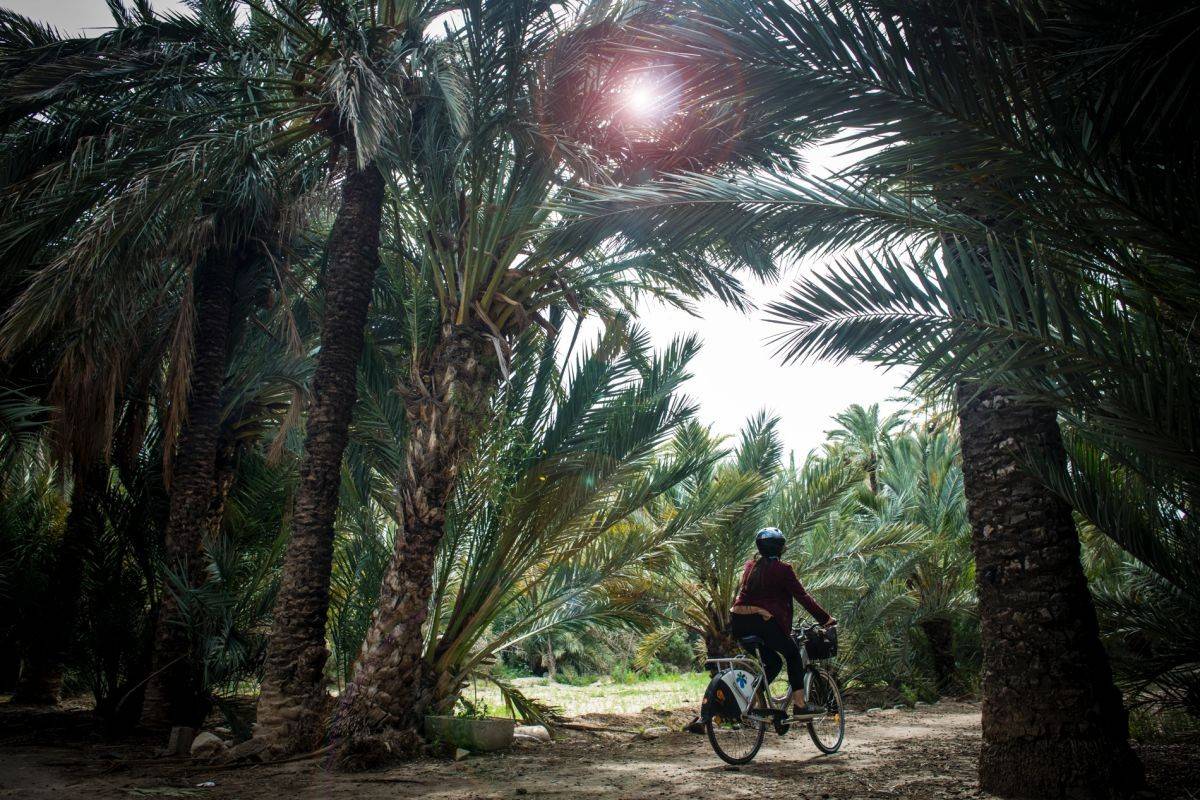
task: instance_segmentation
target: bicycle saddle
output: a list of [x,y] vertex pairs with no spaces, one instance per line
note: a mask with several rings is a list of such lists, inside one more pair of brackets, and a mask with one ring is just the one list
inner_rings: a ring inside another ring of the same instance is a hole
[[766,645],[762,637],[750,635],[752,636],[746,636],[739,639],[739,643],[742,648],[749,652],[754,652]]

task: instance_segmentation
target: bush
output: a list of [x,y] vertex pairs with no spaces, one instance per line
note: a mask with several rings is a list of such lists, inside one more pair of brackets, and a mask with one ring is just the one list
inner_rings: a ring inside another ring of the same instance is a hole
[[662,645],[658,651],[652,666],[656,663],[665,670],[669,669],[676,673],[696,668],[696,653],[691,639],[699,637],[691,636],[682,629],[677,629]]
[[1130,736],[1137,741],[1154,741],[1182,734],[1190,734],[1200,732],[1200,718],[1195,717],[1177,708],[1156,708],[1143,706],[1131,710],[1129,717]]
[[596,674],[588,672],[578,672],[572,667],[568,666],[559,670],[555,678],[556,682],[574,686],[587,686],[595,683],[598,678]]
[[491,674],[497,678],[503,680],[511,680],[516,678],[529,677],[533,674],[524,661],[515,659],[511,662],[502,658],[494,664],[491,669]]
[[637,682],[642,677],[637,671],[632,669],[627,665],[623,663],[619,663],[612,668],[611,675],[614,683],[629,685]]
[[461,696],[458,699],[458,703],[461,708],[456,716],[469,719],[485,719],[494,716],[493,710],[485,700],[477,700],[473,701]]

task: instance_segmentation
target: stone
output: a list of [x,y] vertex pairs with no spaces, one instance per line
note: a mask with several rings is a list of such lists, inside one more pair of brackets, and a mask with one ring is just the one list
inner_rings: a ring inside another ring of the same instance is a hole
[[223,740],[218,736],[211,732],[205,731],[198,734],[193,740],[190,748],[190,752],[193,757],[207,757],[215,755],[223,751],[226,746]]
[[245,759],[257,758],[270,747],[270,742],[265,738],[252,738],[229,749],[226,753],[226,760],[233,761]]
[[547,743],[551,741],[551,736],[549,731],[544,725],[519,725],[514,730],[514,735],[519,737],[532,739],[538,741]]
[[462,748],[456,748],[453,757],[455,761],[461,761],[467,758],[471,755],[470,751],[466,750]]
[[645,729],[639,734],[639,738],[644,739],[655,739],[660,737],[665,734],[669,733],[670,729],[664,726],[653,726]]
[[194,728],[182,726],[176,726],[171,729],[167,749],[168,754],[174,756],[189,755],[191,746],[196,733]]

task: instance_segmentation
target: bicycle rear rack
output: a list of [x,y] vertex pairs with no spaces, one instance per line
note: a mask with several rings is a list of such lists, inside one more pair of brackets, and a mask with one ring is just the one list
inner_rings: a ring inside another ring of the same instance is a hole
[[730,657],[706,659],[705,666],[714,665],[719,668],[731,669],[740,667],[745,668],[761,669],[761,663],[758,659],[749,657],[740,656],[738,657]]

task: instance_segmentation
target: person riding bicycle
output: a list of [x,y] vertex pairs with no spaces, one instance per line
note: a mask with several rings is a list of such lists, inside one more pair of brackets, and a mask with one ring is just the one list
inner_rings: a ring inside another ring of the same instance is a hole
[[738,640],[751,636],[759,637],[765,643],[760,655],[768,682],[773,681],[782,667],[781,658],[786,664],[796,716],[818,714],[822,711],[807,703],[803,689],[804,668],[799,649],[791,634],[793,611],[792,600],[797,600],[822,626],[831,627],[838,623],[806,591],[790,565],[780,560],[786,543],[783,533],[778,528],[770,527],[759,531],[755,539],[759,555],[747,562],[744,569],[739,592],[731,611],[733,637]]

